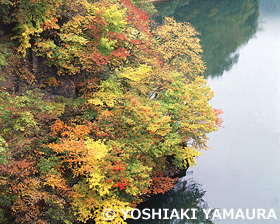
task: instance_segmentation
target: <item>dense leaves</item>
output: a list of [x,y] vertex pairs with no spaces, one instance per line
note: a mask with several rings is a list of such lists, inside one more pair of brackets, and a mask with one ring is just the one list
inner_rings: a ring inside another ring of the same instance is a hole
[[181,72],[187,74],[191,77],[194,75],[203,73],[205,69],[205,66],[200,53],[202,53],[202,48],[200,44],[199,45],[200,39],[196,36],[199,34],[191,24],[187,23],[178,23],[172,18],[166,17],[163,22],[163,25],[159,27],[155,30],[155,34],[157,38],[160,43],[158,50],[162,55],[163,60],[167,62],[176,68]]
[[[201,75],[206,67],[200,57],[202,50],[195,30],[189,23],[177,23],[173,18],[166,18],[164,24],[151,30],[149,15],[128,0],[117,2],[101,2],[74,1],[75,8],[68,1],[21,1],[11,2],[1,1],[1,11],[11,19],[4,18],[17,28],[9,40],[5,34],[1,41],[0,64],[2,83],[0,97],[0,212],[1,223],[74,223],[85,222],[107,223],[102,216],[105,208],[113,208],[117,214],[114,223],[125,223],[120,211],[133,208],[146,197],[165,192],[172,188],[177,179],[173,177],[174,173],[195,165],[195,158],[207,149],[207,134],[217,130],[221,125],[220,110],[213,109],[209,101],[214,95]],[[70,96],[64,93],[69,88],[73,90]],[[141,7],[152,9],[148,3]],[[14,7],[5,8],[10,2]]]

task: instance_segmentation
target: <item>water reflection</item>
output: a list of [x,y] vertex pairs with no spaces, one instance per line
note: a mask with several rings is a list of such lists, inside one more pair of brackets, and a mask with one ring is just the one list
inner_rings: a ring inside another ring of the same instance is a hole
[[239,55],[236,49],[247,42],[256,33],[258,25],[259,7],[259,0],[182,0],[180,1],[175,1],[159,3],[156,6],[161,16],[173,16],[176,20],[181,22],[186,21],[191,23],[201,34],[201,42],[204,52],[203,59],[207,64],[207,71],[205,72],[205,76],[214,76],[221,75],[226,70],[230,70],[233,64],[237,63]]
[[[194,178],[203,184],[203,188],[192,179],[186,184],[186,188],[177,188],[170,194],[155,198],[148,202],[152,208],[179,208],[184,205],[189,208],[201,203],[212,208],[231,209],[247,209],[260,208],[268,210],[274,208],[279,220],[264,220],[260,219],[248,220],[237,220],[231,219],[212,221],[216,223],[224,224],[235,223],[242,224],[255,223],[265,224],[279,223],[280,215],[280,179],[276,177],[280,174],[280,156],[280,79],[280,0],[260,0],[258,7],[257,1],[221,0],[195,0],[200,3],[196,5],[197,15],[186,12],[185,17],[190,14],[193,18],[192,24],[196,19],[201,26],[202,38],[209,38],[208,44],[213,43],[213,46],[206,46],[204,41],[205,54],[211,55],[211,51],[207,54],[207,49],[213,49],[213,59],[222,64],[238,49],[240,55],[238,63],[220,77],[208,79],[208,83],[215,92],[215,97],[211,102],[214,107],[223,109],[224,124],[226,128],[210,136],[209,145],[212,149],[206,152],[198,158],[198,166],[194,170]],[[190,1],[172,2],[181,5],[181,7],[173,7],[169,12],[176,16],[188,8],[191,13],[195,10],[192,5],[197,3]],[[211,2],[216,2],[217,10],[212,11],[213,18],[208,16]],[[257,31],[256,37],[248,41],[254,34],[257,28],[257,17],[260,27]],[[227,34],[226,30],[236,32],[237,37],[231,37],[234,33]],[[214,51],[218,46],[226,48]],[[160,221],[153,223],[173,223]],[[251,3],[251,8],[244,5]],[[207,220],[203,220],[199,223],[206,223]],[[216,55],[219,51],[221,58]],[[234,5],[238,3],[243,6]],[[196,200],[195,194],[199,196]],[[242,13],[237,12],[243,9]],[[222,67],[218,71],[223,71]],[[224,8],[225,12],[220,11]]]
[[[180,179],[174,189],[164,195],[158,195],[154,197],[150,200],[142,204],[138,207],[141,211],[145,208],[150,208],[150,209],[154,208],[157,210],[161,208],[169,209],[170,213],[166,217],[170,217],[171,210],[176,209],[179,214],[182,208],[185,212],[186,209],[196,209],[195,215],[196,219],[182,220],[175,218],[171,220],[157,219],[159,220],[141,220],[128,222],[135,224],[143,223],[156,224],[183,224],[188,223],[197,224],[201,223],[208,224],[214,224],[210,219],[206,219],[202,209],[208,209],[207,203],[203,199],[205,192],[200,184],[193,179],[192,172],[188,171],[186,176]],[[192,216],[192,212],[188,213],[189,218]]]
[[261,0],[260,3],[260,7],[261,13],[266,15],[269,14],[273,14],[277,13],[279,16],[280,8],[280,1],[278,0]]

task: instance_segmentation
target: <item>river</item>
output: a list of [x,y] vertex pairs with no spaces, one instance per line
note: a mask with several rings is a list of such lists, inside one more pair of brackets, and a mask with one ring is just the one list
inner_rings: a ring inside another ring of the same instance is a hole
[[[163,3],[157,5],[159,12],[168,16],[173,16],[179,21],[190,21],[201,34],[201,41],[204,51],[204,58],[208,67],[206,74],[208,83],[215,92],[215,96],[211,102],[214,107],[224,110],[223,119],[225,128],[209,135],[208,145],[212,148],[196,159],[199,166],[189,169],[185,177],[181,178],[176,187],[167,194],[157,196],[142,205],[141,208],[156,208],[182,209],[195,208],[198,212],[196,219],[190,220],[181,220],[177,218],[170,220],[161,220],[163,219],[133,221],[132,223],[189,223],[246,224],[254,223],[271,224],[280,223],[280,154],[280,0],[188,0]],[[245,213],[245,209],[263,209],[267,212],[273,209],[278,220],[271,218],[267,220],[255,218],[253,220],[230,217],[223,219],[217,218],[213,220],[207,219],[202,211],[203,208],[226,210],[234,209],[235,213],[239,209]]]

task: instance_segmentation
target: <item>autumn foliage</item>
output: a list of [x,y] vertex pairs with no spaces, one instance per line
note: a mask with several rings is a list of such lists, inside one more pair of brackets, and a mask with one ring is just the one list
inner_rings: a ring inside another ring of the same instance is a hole
[[[0,38],[0,68],[1,72],[0,99],[0,223],[84,223],[88,222],[107,223],[102,214],[104,209],[113,208],[117,215],[113,223],[125,223],[120,209],[131,209],[148,196],[166,192],[173,187],[177,179],[168,174],[170,169],[180,171],[196,164],[195,158],[207,149],[207,134],[216,131],[221,125],[221,110],[213,109],[209,102],[214,94],[201,75],[205,69],[205,65],[201,58],[202,51],[196,29],[187,23],[177,23],[173,18],[166,18],[163,24],[153,29],[150,26],[150,16],[130,0],[114,1],[75,1],[59,0],[47,1],[21,0],[5,1],[1,0],[0,5],[2,22],[8,23],[11,29]],[[70,88],[74,88],[71,97],[63,93]]]

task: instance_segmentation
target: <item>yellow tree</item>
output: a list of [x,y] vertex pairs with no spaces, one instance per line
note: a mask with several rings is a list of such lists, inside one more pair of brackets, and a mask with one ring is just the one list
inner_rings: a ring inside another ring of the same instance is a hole
[[200,40],[198,37],[199,33],[195,29],[190,23],[177,23],[173,18],[167,17],[163,20],[163,25],[159,26],[154,30],[154,34],[158,41],[157,50],[161,56],[164,61],[170,65],[175,69],[190,77],[194,77],[198,75],[203,73],[206,68],[205,64],[202,59],[201,53],[203,52],[200,44]]
[[[71,189],[70,197],[71,199],[71,205],[77,220],[84,222],[90,219],[94,219],[97,223],[105,223],[103,212],[107,207],[113,209],[117,214],[115,221],[122,224],[123,219],[120,215],[121,214],[121,209],[131,209],[130,203],[116,194],[115,185],[112,181],[108,181],[109,171],[114,168],[106,158],[112,149],[108,146],[106,146],[104,141],[98,140],[94,140],[89,137],[90,131],[88,125],[67,125],[58,119],[52,126],[51,130],[53,136],[60,137],[58,142],[50,143],[49,146],[57,155],[60,160],[66,166],[56,166],[54,174],[50,173],[45,177],[45,185],[52,187],[52,188]],[[72,186],[66,184],[65,172],[72,176],[72,178],[76,180]],[[122,185],[116,185],[122,189],[126,186],[123,182]]]

